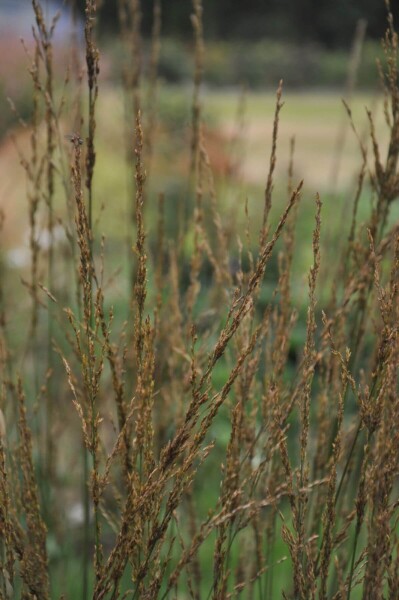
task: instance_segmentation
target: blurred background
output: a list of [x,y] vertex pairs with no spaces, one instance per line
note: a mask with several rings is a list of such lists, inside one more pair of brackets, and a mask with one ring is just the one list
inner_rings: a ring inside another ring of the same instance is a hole
[[[351,99],[355,118],[361,130],[365,125],[365,104],[378,112],[376,96],[380,88],[376,60],[382,56],[380,41],[386,29],[386,8],[383,0],[324,1],[308,0],[249,0],[244,3],[237,0],[208,0],[203,3],[204,36],[206,45],[203,80],[203,114],[214,135],[209,137],[210,153],[214,155],[216,170],[226,168],[228,160],[222,151],[236,126],[239,97],[244,94],[242,114],[246,129],[245,159],[243,150],[240,160],[241,176],[250,186],[263,184],[266,176],[265,165],[268,158],[275,93],[279,80],[283,78],[285,102],[280,128],[280,145],[282,156],[287,154],[290,138],[294,135],[301,150],[297,155],[296,170],[310,188],[317,187],[320,192],[348,185],[358,164],[357,146],[353,136],[346,136],[347,119],[340,98]],[[29,0],[3,0],[0,4],[0,39],[2,60],[0,66],[0,160],[3,173],[8,174],[11,148],[7,131],[20,132],[20,117],[28,121],[31,110],[31,79],[28,72],[31,62],[33,12]],[[163,5],[158,73],[160,83],[158,99],[161,121],[178,140],[189,119],[193,66],[193,33],[190,21],[191,3],[172,0]],[[119,36],[118,3],[102,0],[98,12],[98,44],[101,58],[100,73],[102,84],[98,110],[112,110],[102,122],[108,135],[119,134],[123,103],[121,91],[123,69],[126,65],[126,51]],[[71,69],[70,40],[81,49],[80,59],[84,64],[83,1],[59,2],[48,0],[42,4],[48,24],[59,10],[60,15],[53,33],[57,82],[61,95],[67,71]],[[153,20],[153,2],[146,0],[141,3],[141,32],[143,40],[142,68],[145,77],[150,58],[150,42]],[[16,204],[9,197],[13,172],[1,182],[0,202]],[[279,162],[277,170],[285,170],[286,165]],[[399,3],[391,2],[394,13]],[[177,182],[166,181],[173,187]]]
[[[203,11],[205,47],[201,93],[202,118],[206,129],[206,146],[212,165],[220,202],[230,211],[241,205],[237,214],[244,218],[244,204],[247,199],[255,230],[268,169],[272,136],[276,89],[282,78],[284,105],[280,115],[275,182],[276,198],[285,197],[291,143],[295,138],[294,180],[305,180],[303,210],[298,226],[305,240],[313,228],[313,199],[316,192],[323,194],[327,230],[331,239],[342,233],[342,224],[355,187],[361,162],[359,147],[341,100],[345,99],[350,105],[358,136],[365,137],[369,129],[365,106],[373,112],[382,148],[386,139],[380,83],[376,61],[384,56],[380,43],[386,28],[386,7],[383,0],[324,1],[308,0],[217,0],[204,0]],[[7,215],[3,235],[6,263],[11,269],[23,269],[29,262],[26,186],[17,149],[27,150],[32,109],[33,12],[30,0],[3,0],[0,4],[0,162],[0,203]],[[172,0],[161,4],[161,22],[157,71],[156,116],[151,169],[157,176],[149,181],[149,193],[154,201],[148,203],[150,231],[155,217],[158,193],[165,193],[167,224],[172,234],[175,223],[175,204],[186,188],[187,151],[190,135],[194,61],[194,35],[191,21],[192,3]],[[134,61],[120,35],[120,3],[102,0],[97,11],[96,37],[100,55],[100,88],[97,106],[97,163],[94,177],[97,217],[101,222],[98,233],[104,233],[111,243],[129,235],[119,224],[126,215],[129,193],[129,167],[126,163],[126,142],[134,126],[126,125],[126,75],[134,70]],[[83,19],[84,1],[59,2],[47,0],[42,2],[44,17],[49,27],[57,14],[53,32],[55,94],[59,101],[62,135],[78,128],[85,138],[87,126],[83,96],[83,124],[77,123],[77,95],[85,67]],[[140,68],[144,114],[151,67],[151,43],[154,3],[147,0],[141,2],[140,33],[141,37]],[[306,272],[311,253],[311,247],[307,244],[296,256],[299,267]],[[394,13],[399,3],[391,2]]]
[[[368,139],[369,128],[366,107],[372,112],[381,149],[388,139],[377,62],[383,58],[382,39],[386,29],[386,7],[383,0],[324,1],[308,0],[203,0],[203,32],[205,45],[200,100],[206,150],[210,159],[218,201],[234,248],[236,244],[234,230],[246,226],[245,204],[248,208],[252,241],[256,243],[271,150],[277,86],[283,80],[283,107],[280,113],[272,217],[279,214],[287,196],[288,171],[293,149],[293,183],[305,179],[298,229],[298,245],[295,256],[293,289],[296,303],[305,311],[307,300],[303,285],[312,256],[311,238],[314,219],[314,198],[317,191],[324,201],[322,242],[325,254],[336,252],[336,244],[344,237],[363,158],[341,99],[349,103],[359,139]],[[149,243],[155,247],[159,193],[165,196],[166,236],[177,236],[176,206],[187,193],[195,53],[191,2],[176,0],[160,3],[161,12],[155,89],[151,81],[154,16],[154,2],[145,0],[140,3],[140,51],[135,55],[121,34],[120,3],[103,0],[98,5],[95,35],[100,57],[99,92],[96,110],[96,165],[93,184],[95,196],[94,211],[96,235],[106,235],[108,273],[120,267],[128,280],[125,242],[131,240],[130,209],[132,189],[132,155],[134,124],[131,111],[132,78],[137,77],[144,119],[144,138],[147,126],[151,128],[152,146],[147,187],[146,226]],[[0,7],[0,170],[0,204],[4,213],[2,260],[9,278],[10,302],[21,293],[20,278],[28,272],[30,262],[28,200],[29,187],[21,164],[30,153],[33,100],[34,14],[30,0],[2,0]],[[84,0],[65,2],[43,0],[41,4],[48,31],[52,27],[54,94],[59,115],[60,147],[55,151],[60,177],[55,189],[56,221],[63,223],[70,145],[63,136],[77,129],[84,140],[87,134],[87,85],[85,81]],[[38,243],[45,256],[49,242],[44,205],[39,210]],[[115,306],[125,306],[125,285],[115,282],[108,299]],[[11,327],[16,340],[23,338],[18,310],[12,310]],[[60,224],[53,234],[61,255],[67,235]],[[364,201],[360,203],[360,219],[366,216],[371,206],[368,187]],[[66,284],[70,272],[59,271],[59,290]],[[20,306],[22,312],[30,303],[28,295]],[[399,2],[391,2],[394,14]],[[302,343],[303,330],[298,336],[298,345]],[[189,235],[187,253],[193,240]],[[397,218],[396,206],[391,219]]]

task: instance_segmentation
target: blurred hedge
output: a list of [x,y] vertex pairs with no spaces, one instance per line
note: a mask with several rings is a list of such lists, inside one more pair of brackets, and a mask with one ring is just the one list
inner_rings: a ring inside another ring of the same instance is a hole
[[[286,87],[293,88],[312,87],[343,88],[347,77],[349,58],[349,52],[344,50],[327,50],[316,45],[293,45],[282,42],[267,41],[257,42],[207,42],[206,48],[204,81],[213,86],[235,86],[245,84],[254,89],[272,87],[282,78]],[[163,41],[159,69],[160,77],[172,83],[184,83],[191,79],[193,58],[190,46],[180,41],[169,39]],[[358,87],[362,89],[373,88],[379,83],[375,61],[377,56],[382,54],[377,42],[368,42],[364,46],[362,60],[358,74]]]

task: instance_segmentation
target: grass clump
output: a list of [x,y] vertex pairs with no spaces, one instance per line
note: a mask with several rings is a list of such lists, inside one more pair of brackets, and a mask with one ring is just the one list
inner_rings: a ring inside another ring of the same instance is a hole
[[[397,81],[397,39],[390,10],[380,70],[389,143],[384,161],[372,111],[368,111],[370,144],[356,129],[349,103],[345,104],[349,122],[359,143],[360,171],[343,235],[333,239],[334,253],[325,245],[322,196],[313,197],[313,236],[298,240],[303,182],[295,177],[296,142],[291,139],[285,189],[275,186],[283,87],[278,85],[270,157],[262,203],[254,221],[244,197],[243,218],[226,217],[220,196],[241,190],[240,153],[245,141],[245,100],[241,98],[225,168],[214,170],[203,114],[201,88],[205,65],[201,0],[193,0],[194,66],[190,127],[181,131],[186,157],[175,169],[182,175],[172,199],[157,178],[157,136],[166,131],[157,113],[162,3],[155,1],[150,78],[143,80],[139,2],[119,2],[121,42],[128,51],[122,72],[126,134],[120,145],[127,164],[125,214],[120,224],[128,243],[120,235],[113,257],[101,232],[101,211],[96,204],[97,139],[103,134],[97,115],[97,97],[101,94],[100,55],[96,39],[96,2],[86,0],[85,71],[76,50],[60,101],[53,85],[52,38],[57,19],[47,24],[39,1],[33,0],[36,44],[31,66],[33,105],[29,155],[19,152],[28,183],[30,268],[20,296],[29,300],[30,316],[25,316],[27,339],[12,336],[13,310],[7,295],[8,273],[3,267],[0,282],[0,353],[1,375],[0,452],[1,593],[4,598],[160,598],[313,598],[397,598],[399,563],[397,529],[398,507],[398,310],[399,226],[390,214],[399,194],[399,91]],[[297,244],[308,244],[309,265],[304,311],[293,285]],[[48,246],[39,243],[38,230],[47,228]],[[56,245],[56,226],[63,232],[62,244]],[[366,196],[370,201],[369,211],[360,206]],[[121,205],[121,198],[111,197],[108,202]],[[62,132],[74,130],[65,141]]]

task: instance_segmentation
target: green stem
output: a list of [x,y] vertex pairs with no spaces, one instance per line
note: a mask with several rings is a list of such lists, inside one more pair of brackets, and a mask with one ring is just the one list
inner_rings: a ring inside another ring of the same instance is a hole
[[352,584],[353,577],[354,571],[355,558],[356,554],[358,540],[361,527],[361,525],[358,520],[356,524],[356,528],[354,540],[353,547],[351,562],[348,587],[347,600],[350,600]]
[[89,476],[88,453],[84,441],[83,442],[83,489],[84,511],[84,529],[83,552],[84,553],[83,560],[83,579],[82,600],[86,600],[89,596],[88,592],[89,578],[88,576],[89,568],[90,538],[90,499],[88,482]]

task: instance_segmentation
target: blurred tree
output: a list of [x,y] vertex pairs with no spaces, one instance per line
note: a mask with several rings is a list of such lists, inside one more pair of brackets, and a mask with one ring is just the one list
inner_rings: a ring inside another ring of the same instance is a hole
[[[348,47],[351,43],[357,21],[364,17],[368,23],[368,35],[379,39],[384,33],[386,26],[386,10],[384,0],[244,0],[203,0],[205,33],[207,37],[230,39],[259,39],[265,36],[301,42],[316,42],[329,47]],[[165,35],[174,35],[180,37],[192,36],[189,18],[192,8],[191,0],[163,0],[163,31]],[[103,31],[111,31],[117,27],[117,0],[102,0],[101,19]],[[143,32],[147,35],[151,29],[153,0],[141,0]],[[399,22],[399,0],[391,0],[391,7]],[[85,4],[84,0],[78,0],[82,11]]]

